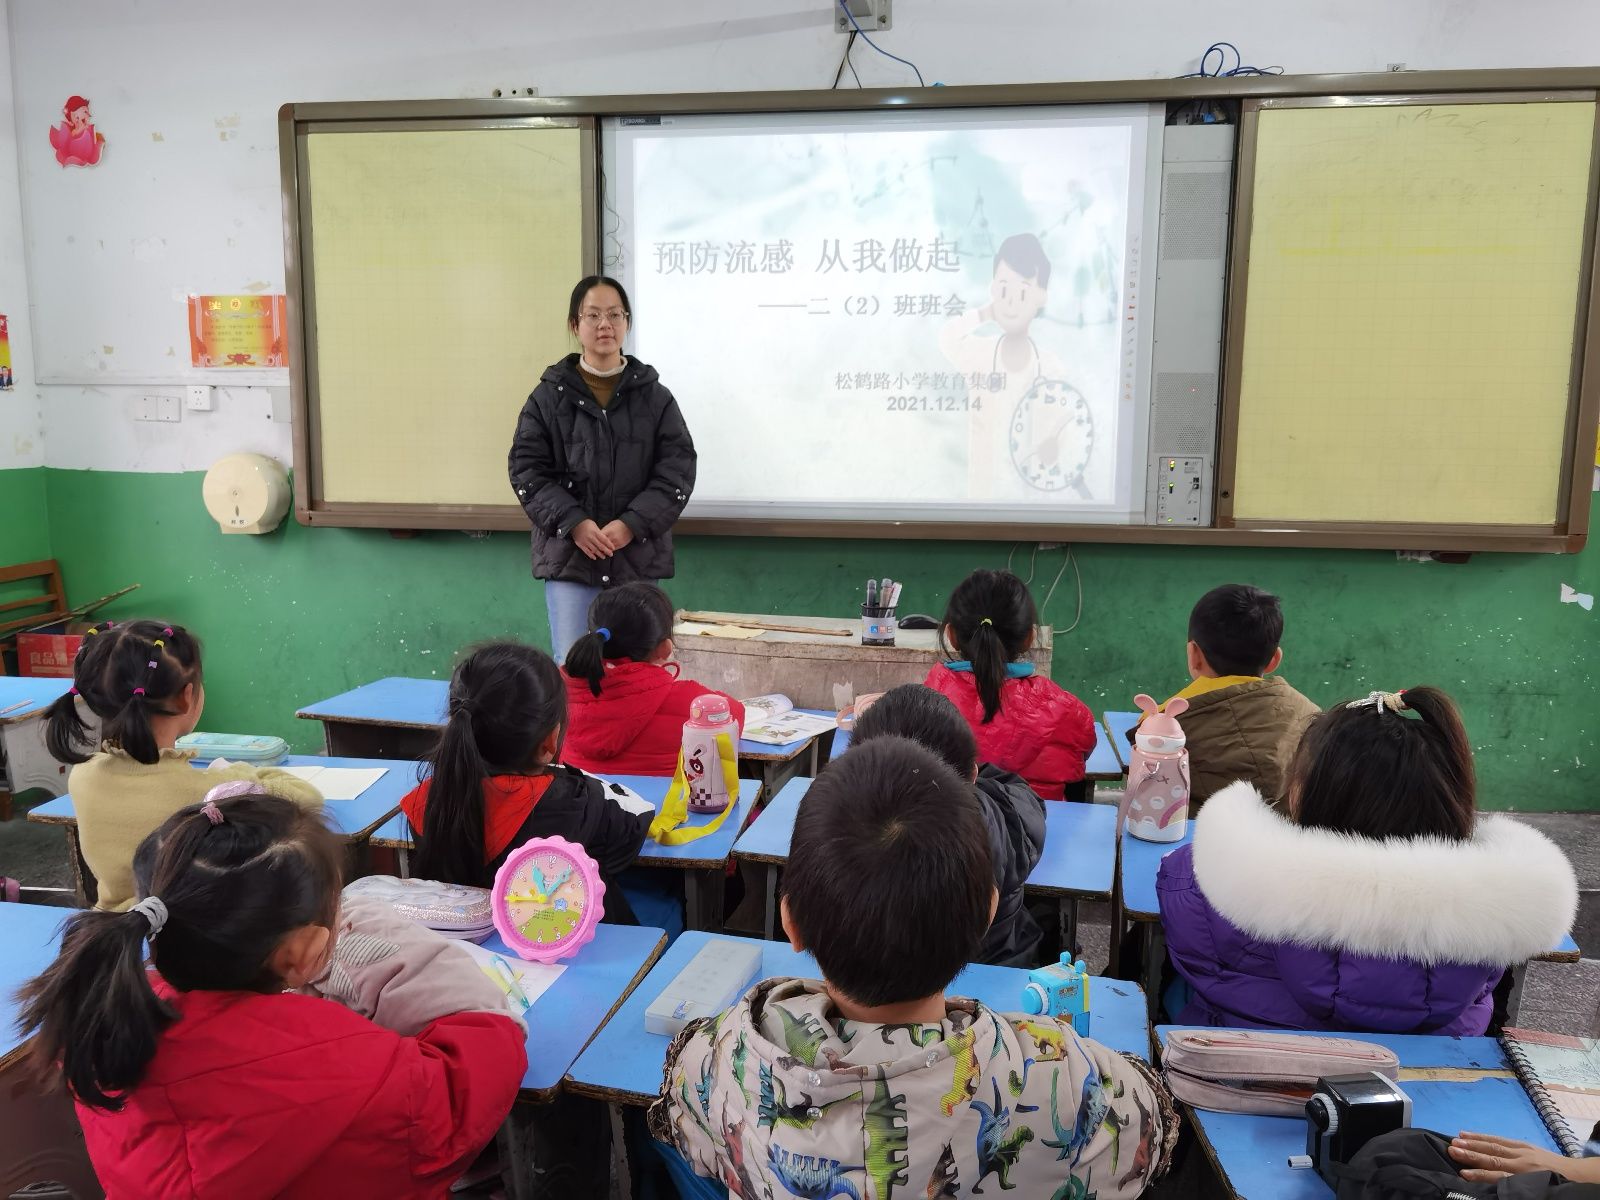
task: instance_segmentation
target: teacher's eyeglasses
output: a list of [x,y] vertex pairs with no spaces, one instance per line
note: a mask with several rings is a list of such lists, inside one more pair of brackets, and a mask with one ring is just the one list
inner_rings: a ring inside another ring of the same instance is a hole
[[628,315],[623,309],[611,309],[603,312],[596,310],[583,311],[580,315],[581,322],[595,328],[603,323],[608,323],[614,327],[623,325],[627,321]]

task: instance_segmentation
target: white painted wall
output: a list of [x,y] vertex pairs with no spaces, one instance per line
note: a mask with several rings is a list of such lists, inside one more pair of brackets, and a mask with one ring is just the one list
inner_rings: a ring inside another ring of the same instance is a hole
[[[8,317],[14,389],[0,392],[0,469],[36,466],[43,464],[45,447],[40,396],[34,380],[28,284],[26,271],[22,213],[17,174],[9,27],[0,28],[0,312]],[[4,18],[9,0],[0,0],[0,18]]]
[[[559,0],[284,0],[258,5],[176,0],[8,0],[23,200],[48,463],[61,466],[152,471],[201,470],[221,454],[251,448],[289,460],[283,389],[243,389],[222,397],[214,414],[185,413],[179,426],[132,423],[125,409],[140,394],[175,392],[188,373],[181,296],[190,291],[283,290],[275,116],[284,101],[485,96],[494,88],[537,87],[543,95],[826,87],[844,41],[833,32],[826,0],[614,0],[600,5]],[[1394,62],[1416,69],[1583,65],[1600,55],[1600,4],[1576,0],[1218,0],[1202,7],[1183,0],[898,0],[885,47],[918,62],[927,81],[957,84],[1170,76],[1192,70],[1203,47],[1221,37],[1236,42],[1248,61],[1301,73],[1379,70]],[[65,172],[55,164],[45,133],[71,92],[88,96],[108,150],[100,168]],[[8,242],[10,153],[0,155],[0,302],[16,306]],[[867,86],[906,82],[910,71],[858,44],[855,65]]]

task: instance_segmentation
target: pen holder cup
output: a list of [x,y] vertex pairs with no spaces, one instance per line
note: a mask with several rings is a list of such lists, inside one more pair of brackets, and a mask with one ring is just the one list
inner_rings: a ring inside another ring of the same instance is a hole
[[862,616],[862,633],[861,644],[873,646],[894,646],[897,629],[897,623],[893,609],[863,604],[861,608]]

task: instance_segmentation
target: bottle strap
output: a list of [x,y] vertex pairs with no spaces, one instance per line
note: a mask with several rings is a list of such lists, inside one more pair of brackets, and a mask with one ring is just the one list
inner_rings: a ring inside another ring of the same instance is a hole
[[736,751],[731,736],[723,732],[715,737],[719,767],[723,772],[729,802],[726,808],[706,824],[693,827],[683,827],[688,815],[689,787],[684,757],[681,749],[673,780],[649,830],[649,836],[660,844],[668,846],[683,845],[715,832],[738,805],[739,785]]

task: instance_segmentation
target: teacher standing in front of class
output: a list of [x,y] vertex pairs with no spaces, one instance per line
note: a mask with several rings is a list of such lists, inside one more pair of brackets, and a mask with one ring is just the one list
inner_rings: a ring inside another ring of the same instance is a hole
[[622,353],[632,314],[623,285],[607,276],[588,276],[573,288],[567,326],[582,348],[548,367],[522,409],[509,455],[510,482],[532,525],[532,575],[544,581],[553,656],[561,664],[571,644],[588,630],[588,607],[601,590],[635,580],[655,582],[675,574],[672,528],[690,497],[696,477],[696,451],[679,407],[654,368]]

